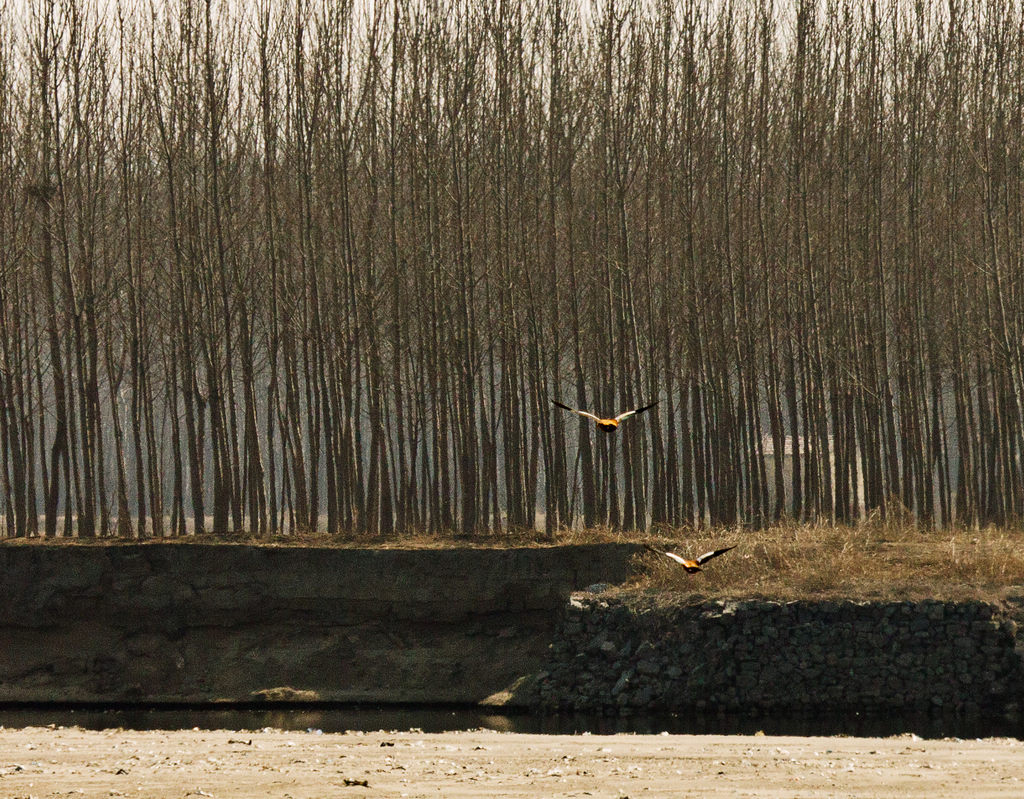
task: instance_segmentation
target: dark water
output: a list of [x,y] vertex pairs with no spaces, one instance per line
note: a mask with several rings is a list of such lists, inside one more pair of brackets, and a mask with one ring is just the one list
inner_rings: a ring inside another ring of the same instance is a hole
[[29,726],[75,726],[96,730],[118,728],[137,730],[220,729],[239,731],[271,728],[289,731],[331,732],[417,729],[427,733],[479,729],[524,733],[561,734],[667,733],[678,734],[751,734],[761,731],[769,735],[845,735],[859,737],[883,737],[913,732],[923,738],[947,738],[1011,737],[1024,739],[1024,722],[984,716],[970,718],[923,714],[866,715],[858,714],[817,715],[810,717],[751,716],[735,714],[651,715],[616,718],[575,715],[544,716],[490,712],[474,707],[383,706],[344,706],[260,708],[121,707],[67,706],[0,707],[0,726],[17,728]]

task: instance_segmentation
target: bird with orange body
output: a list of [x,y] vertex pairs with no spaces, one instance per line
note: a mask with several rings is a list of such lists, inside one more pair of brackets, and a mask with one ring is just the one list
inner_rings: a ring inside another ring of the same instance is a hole
[[623,412],[613,417],[600,417],[588,411],[575,409],[556,400],[552,400],[553,404],[558,407],[569,411],[590,419],[594,421],[598,429],[608,433],[614,432],[618,427],[621,421],[646,411],[658,404],[657,402],[635,409]]
[[680,565],[688,574],[695,574],[703,570],[702,567],[704,563],[733,549],[736,545],[726,547],[705,553],[692,560],[679,555],[673,552],[664,551],[649,544],[644,544],[645,548],[653,552],[663,556]]

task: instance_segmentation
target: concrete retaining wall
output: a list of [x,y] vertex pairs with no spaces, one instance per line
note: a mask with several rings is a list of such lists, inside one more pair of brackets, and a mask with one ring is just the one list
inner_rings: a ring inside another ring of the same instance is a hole
[[635,545],[607,545],[518,549],[375,550],[168,543],[129,545],[81,545],[32,543],[0,545],[0,702],[71,701],[112,702],[198,702],[263,699],[309,701],[480,702],[538,668],[570,592],[598,581],[619,582],[626,578]]
[[980,602],[821,602],[710,601],[690,606],[644,603],[639,597],[610,599],[593,596],[572,599],[539,678],[533,701],[542,709],[619,714],[714,709],[771,712],[829,711],[848,710],[883,712],[894,709],[1016,713],[1024,681],[1020,657],[1015,651],[1016,624],[1000,607]]

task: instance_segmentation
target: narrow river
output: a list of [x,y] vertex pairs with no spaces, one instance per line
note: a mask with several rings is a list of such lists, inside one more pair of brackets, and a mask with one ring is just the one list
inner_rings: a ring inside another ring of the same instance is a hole
[[883,737],[909,733],[928,739],[1006,737],[1024,739],[1024,722],[990,717],[969,718],[901,712],[888,715],[840,714],[805,717],[752,716],[736,714],[644,715],[617,718],[576,715],[541,716],[524,713],[495,712],[486,708],[470,707],[372,705],[368,706],[222,707],[118,707],[37,705],[0,707],[0,726],[8,728],[55,725],[99,729],[166,730],[197,729],[259,730],[264,728],[328,732],[418,729],[428,733],[479,729],[524,733],[560,734],[667,733],[678,734],[754,734],[761,732],[771,735]]

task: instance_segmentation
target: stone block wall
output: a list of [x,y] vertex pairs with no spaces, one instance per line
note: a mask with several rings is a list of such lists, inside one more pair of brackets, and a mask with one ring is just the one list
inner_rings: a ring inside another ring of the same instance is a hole
[[645,603],[639,598],[573,597],[536,683],[534,703],[543,710],[614,714],[697,710],[809,712],[851,710],[881,713],[892,709],[1015,713],[1024,687],[1024,671],[1015,647],[1016,624],[999,607],[981,602],[962,602],[706,601],[691,605]]

